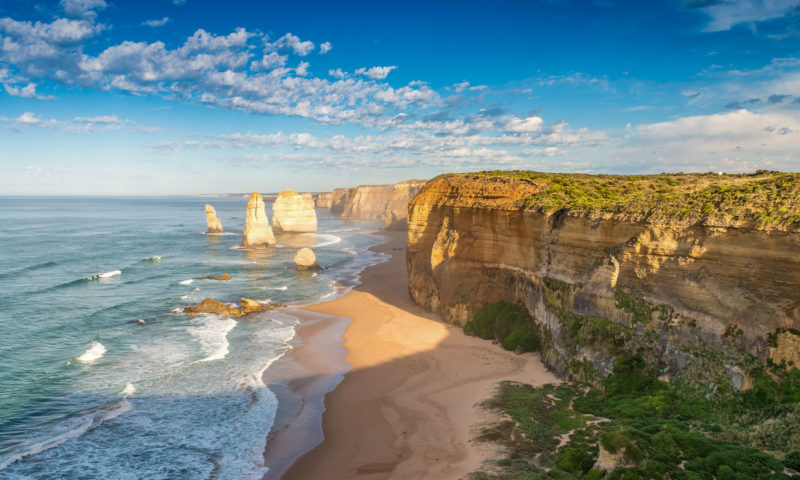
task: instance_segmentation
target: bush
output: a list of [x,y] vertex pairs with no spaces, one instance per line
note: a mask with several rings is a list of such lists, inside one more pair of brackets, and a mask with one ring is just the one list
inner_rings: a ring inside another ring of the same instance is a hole
[[800,473],[800,450],[795,450],[790,452],[785,456],[784,463],[786,467],[796,471]]
[[464,327],[464,334],[471,335],[490,340],[499,339],[504,349],[514,351],[519,345],[527,352],[538,351],[541,347],[541,342],[535,320],[530,315],[525,307],[519,304],[513,304],[505,302],[499,302],[483,306]]

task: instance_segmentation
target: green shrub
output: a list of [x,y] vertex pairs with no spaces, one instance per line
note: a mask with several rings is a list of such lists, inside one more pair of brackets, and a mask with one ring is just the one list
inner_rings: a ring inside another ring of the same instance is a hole
[[472,319],[464,327],[465,334],[490,340],[499,339],[506,350],[515,351],[519,345],[527,352],[540,351],[541,343],[538,326],[525,307],[519,304],[512,304],[505,301],[486,305],[476,312]]
[[557,467],[562,470],[574,474],[582,474],[588,472],[593,466],[595,461],[595,457],[592,452],[588,452],[584,449],[565,446],[558,451],[554,457]]
[[784,465],[788,468],[800,472],[800,450],[795,450],[786,454],[784,461]]

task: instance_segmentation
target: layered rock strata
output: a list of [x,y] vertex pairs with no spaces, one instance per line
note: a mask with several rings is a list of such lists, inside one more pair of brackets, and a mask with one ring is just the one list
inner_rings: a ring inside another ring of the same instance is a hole
[[246,222],[243,234],[242,246],[248,248],[268,247],[275,245],[275,238],[272,229],[269,224],[265,209],[265,205],[262,197],[259,193],[255,192],[251,194],[248,202],[246,212]]
[[205,210],[207,222],[207,233],[222,233],[223,231],[221,223],[219,219],[216,215],[216,212],[213,206],[206,204],[205,206]]
[[410,202],[420,191],[427,181],[425,180],[408,180],[392,185],[392,192],[383,214],[383,227],[389,230],[405,230],[407,226],[408,207]]
[[280,193],[273,204],[273,228],[277,231],[303,233],[317,231],[317,220],[313,198],[310,193],[299,194],[292,190],[286,190]]
[[[730,208],[723,194],[730,187],[750,191],[745,179],[733,178],[731,187],[720,186],[698,193],[712,199],[700,221],[691,212],[663,213],[656,204],[647,216],[620,211],[592,213],[569,207],[545,208],[543,186],[525,179],[470,175],[448,175],[430,181],[409,205],[407,262],[410,294],[419,305],[440,313],[451,323],[463,326],[480,306],[497,301],[522,302],[537,320],[544,345],[543,358],[548,365],[566,377],[589,379],[612,372],[614,359],[622,354],[640,355],[667,379],[677,377],[705,388],[747,388],[754,369],[762,368],[769,357],[776,363],[800,360],[800,224],[770,224],[717,213]],[[775,187],[769,182],[752,187],[770,202],[785,202],[775,211],[792,218],[785,210],[797,198],[800,181]],[[724,199],[713,207],[717,195]]]
[[316,208],[330,209],[332,204],[333,194],[332,192],[322,192],[316,194],[315,199],[315,204]]

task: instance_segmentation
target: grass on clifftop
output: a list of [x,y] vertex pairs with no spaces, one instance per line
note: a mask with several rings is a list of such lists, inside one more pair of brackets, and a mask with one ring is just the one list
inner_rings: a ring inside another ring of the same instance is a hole
[[622,175],[601,175],[550,173],[527,171],[481,171],[473,175],[495,176],[523,179],[542,189],[538,194],[523,199],[522,207],[550,212],[567,211],[582,215],[617,214],[629,219],[670,222],[677,221],[684,224],[707,223],[726,225],[732,223],[751,223],[760,228],[768,227],[800,229],[800,173],[786,173],[761,170],[753,174],[718,174],[714,173],[692,174]]

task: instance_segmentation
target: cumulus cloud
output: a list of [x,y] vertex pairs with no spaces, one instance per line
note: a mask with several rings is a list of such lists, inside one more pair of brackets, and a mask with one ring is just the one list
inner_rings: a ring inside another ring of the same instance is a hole
[[320,45],[319,50],[320,50],[319,54],[324,54],[328,52],[332,49],[332,44],[329,42],[325,42],[321,44]]
[[65,14],[70,17],[81,18],[94,19],[97,14],[94,10],[103,10],[108,6],[104,0],[61,0],[60,4],[63,9]]
[[152,19],[141,22],[143,26],[154,27],[158,27],[166,25],[170,20],[169,17],[164,16],[166,17],[164,17],[160,19]]
[[302,41],[296,36],[290,33],[287,33],[275,42],[275,46],[278,48],[293,50],[295,54],[302,56],[308,55],[315,47],[314,43],[310,41]]
[[357,75],[362,75],[374,80],[381,80],[386,78],[391,71],[396,69],[398,66],[376,66],[368,69],[363,67],[356,70],[355,73]]
[[13,131],[20,132],[33,128],[41,128],[52,129],[67,133],[99,133],[124,129],[134,131],[149,133],[156,132],[158,128],[139,124],[129,119],[121,119],[116,115],[84,116],[77,116],[69,120],[63,121],[52,118],[43,119],[41,115],[30,112],[24,112],[14,119],[0,118],[0,122],[8,123],[6,128]]

